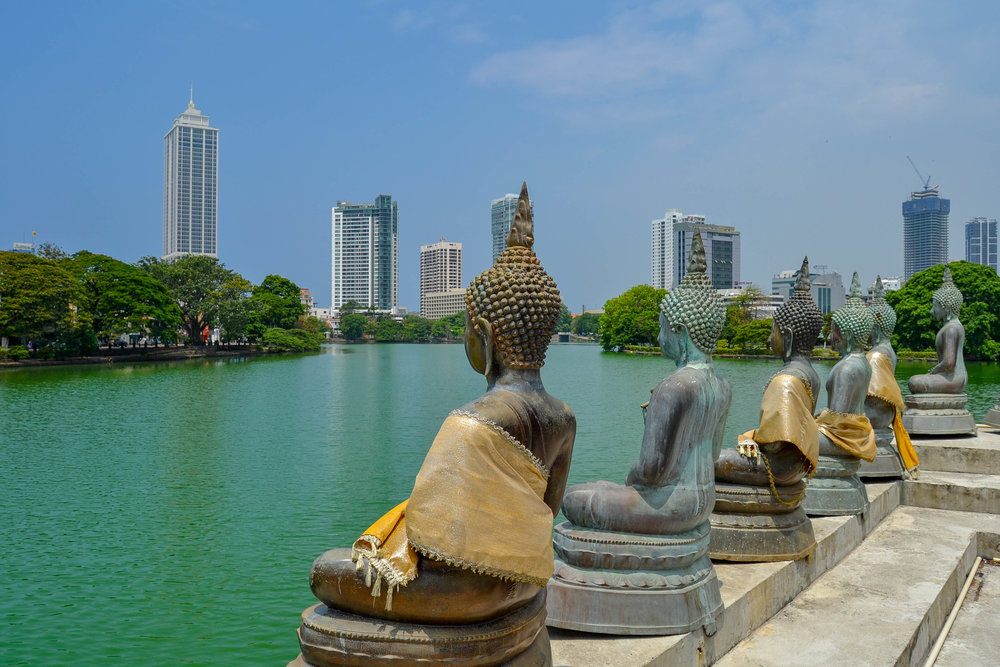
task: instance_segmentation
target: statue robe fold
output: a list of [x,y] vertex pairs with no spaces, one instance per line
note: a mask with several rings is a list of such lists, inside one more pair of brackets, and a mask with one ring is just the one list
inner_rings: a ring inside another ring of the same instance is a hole
[[772,378],[765,388],[761,404],[760,422],[758,428],[738,436],[739,441],[751,440],[758,444],[785,442],[793,444],[809,462],[809,470],[815,468],[818,458],[819,447],[818,432],[813,416],[815,402],[808,389],[806,382],[797,375],[786,373],[779,373]]
[[901,417],[905,407],[900,388],[895,378],[891,360],[886,354],[874,348],[867,355],[872,369],[872,373],[867,395],[883,401],[895,409],[895,413],[892,425],[898,450],[904,466],[908,472],[912,473],[919,467],[919,460],[908,434],[903,426]]
[[871,424],[866,415],[838,412],[825,409],[816,418],[817,429],[829,438],[832,443],[853,456],[869,461],[875,460],[876,452],[875,436]]

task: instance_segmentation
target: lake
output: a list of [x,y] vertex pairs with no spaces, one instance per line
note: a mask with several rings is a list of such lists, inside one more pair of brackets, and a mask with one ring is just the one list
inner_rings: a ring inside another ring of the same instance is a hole
[[[307,585],[311,561],[327,548],[348,546],[377,517],[407,496],[427,448],[448,412],[483,392],[486,382],[469,368],[460,345],[359,345],[326,347],[316,355],[101,366],[6,369],[0,377],[0,664],[23,664],[284,664],[297,655],[296,631],[301,610],[315,602]],[[542,375],[547,391],[571,404],[577,415],[578,429],[570,483],[604,478],[621,482],[638,452],[642,431],[641,402],[674,365],[661,358],[610,355],[593,345],[552,345]],[[716,368],[735,388],[725,442],[734,445],[736,433],[755,427],[763,384],[781,365],[775,360],[716,360]],[[1000,366],[970,363],[970,407],[979,420],[1000,395]],[[928,364],[899,362],[898,378],[927,370]],[[824,382],[833,362],[815,364]]]

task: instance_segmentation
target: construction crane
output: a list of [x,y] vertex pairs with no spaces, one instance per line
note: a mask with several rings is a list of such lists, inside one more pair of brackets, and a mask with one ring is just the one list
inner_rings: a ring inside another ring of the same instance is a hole
[[907,155],[907,159],[923,184],[923,188],[925,191],[929,189],[930,175],[925,179],[919,171],[912,159]]

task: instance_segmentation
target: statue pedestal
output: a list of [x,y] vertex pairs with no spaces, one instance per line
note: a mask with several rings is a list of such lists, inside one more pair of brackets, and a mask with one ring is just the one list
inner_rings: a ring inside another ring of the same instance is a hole
[[857,475],[861,459],[851,456],[831,456],[819,454],[815,475],[809,480],[805,497],[802,504],[807,516],[835,516],[864,514],[868,511],[869,503],[866,488]]
[[710,521],[711,527],[709,555],[714,560],[749,562],[763,562],[795,560],[809,556],[816,546],[812,525],[801,505],[802,495],[807,483],[803,480],[796,484],[778,488],[779,497],[786,502],[795,501],[791,506],[780,502],[769,487],[716,483],[716,502]]
[[989,410],[983,419],[983,423],[994,428],[1000,428],[1000,403]]
[[545,593],[543,590],[525,605],[503,617],[480,623],[467,625],[431,625],[395,622],[352,614],[318,604],[304,610],[298,632],[301,654],[288,667],[325,667],[335,665],[390,665],[394,666],[440,664],[457,665],[508,665],[512,667],[551,665],[551,652],[545,622]]
[[904,468],[898,451],[892,443],[894,436],[892,427],[874,428],[877,452],[875,460],[871,462],[861,460],[858,476],[865,479],[905,479],[909,477]]
[[709,539],[709,523],[705,522],[690,532],[667,536],[624,533],[579,528],[567,521],[556,526],[553,540],[556,556],[554,573],[548,584],[548,626],[594,633],[628,635],[661,635],[682,634],[704,626],[707,635],[715,634],[716,620],[723,607],[718,580],[707,554]]
[[906,407],[902,418],[903,424],[910,435],[976,435],[975,417],[966,409],[967,401],[967,394],[929,394],[910,394],[903,399]]

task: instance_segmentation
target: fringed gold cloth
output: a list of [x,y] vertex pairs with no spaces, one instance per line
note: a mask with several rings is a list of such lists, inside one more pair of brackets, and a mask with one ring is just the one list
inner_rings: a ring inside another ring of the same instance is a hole
[[443,423],[418,473],[410,499],[391,510],[354,543],[353,557],[359,568],[366,567],[366,583],[378,597],[383,582],[388,585],[387,608],[391,608],[391,592],[417,578],[418,555],[483,574],[544,587],[554,569],[551,533],[553,514],[543,500],[549,471],[519,442],[499,426],[475,414],[454,410]]
[[872,349],[867,356],[872,369],[872,375],[867,395],[881,400],[895,408],[895,413],[893,421],[893,429],[898,450],[904,466],[908,472],[915,476],[919,464],[919,460],[908,434],[903,426],[901,416],[905,408],[904,401],[898,383],[896,382],[890,358],[881,351]]
[[788,442],[796,446],[808,461],[810,471],[816,466],[819,450],[818,433],[813,416],[814,402],[805,382],[798,376],[785,373],[780,373],[772,378],[765,388],[761,405],[760,422],[757,429],[746,432],[738,437],[738,441],[751,440],[758,444],[764,444],[778,442]]
[[829,438],[834,445],[859,458],[869,461],[873,461],[876,455],[876,448],[874,432],[867,416],[857,414],[837,412],[825,408],[816,419],[818,430]]

